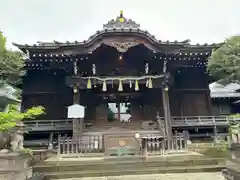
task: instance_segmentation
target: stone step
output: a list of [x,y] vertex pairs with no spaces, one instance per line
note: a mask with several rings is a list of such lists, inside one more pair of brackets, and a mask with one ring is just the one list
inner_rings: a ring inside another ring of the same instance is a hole
[[108,156],[110,157],[104,156],[104,153],[85,153],[83,154],[84,156],[76,158],[69,156],[69,158],[62,158],[59,160],[55,157],[37,164],[38,165],[61,165],[68,164],[66,165],[73,164],[77,165],[98,164],[104,164],[125,163],[133,163],[131,162],[138,163],[151,163],[155,162],[166,163],[166,162],[171,164],[178,163],[195,164],[199,162],[209,163],[209,161],[214,162],[212,163],[221,162],[226,162],[226,158],[213,158],[205,156],[193,154],[189,154],[189,152],[185,151],[187,152],[174,152],[171,154],[171,152],[167,152],[171,155],[163,156],[153,155],[154,156],[149,156],[147,161],[146,161],[144,156]]
[[163,167],[151,168],[153,167],[144,168],[140,169],[133,166],[131,168],[125,169],[124,168],[112,170],[111,169],[99,170],[93,170],[75,171],[71,171],[63,172],[65,171],[57,172],[44,172],[45,178],[46,180],[57,179],[73,178],[90,177],[114,176],[123,175],[133,175],[150,174],[154,174],[175,173],[186,173],[207,172],[219,172],[225,167],[221,165],[205,165],[203,166],[190,166],[170,167],[172,168],[167,167]]
[[206,159],[184,160],[173,160],[169,161],[165,160],[160,161],[158,160],[153,160],[146,162],[146,161],[142,159],[138,159],[132,158],[134,159],[123,160],[119,159],[119,160],[114,159],[110,160],[96,161],[62,161],[58,162],[58,161],[41,164],[34,166],[33,171],[36,172],[57,172],[78,171],[82,171],[95,170],[102,171],[107,169],[110,170],[128,169],[133,167],[139,169],[152,168],[163,167],[167,167],[171,168],[176,167],[192,166],[209,165],[219,165],[224,164],[224,160],[220,159]]

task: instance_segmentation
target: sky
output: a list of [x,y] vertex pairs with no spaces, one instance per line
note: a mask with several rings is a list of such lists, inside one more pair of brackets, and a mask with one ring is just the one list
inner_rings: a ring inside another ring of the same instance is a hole
[[39,41],[77,41],[87,40],[89,36],[102,29],[102,25],[109,20],[114,19],[119,15],[120,10],[123,10],[125,17],[133,20],[140,24],[142,30],[146,30],[160,40],[181,41],[189,38],[193,44],[198,43],[202,44],[206,43],[221,42],[230,36],[240,34],[240,0],[146,0],[68,0],[0,0],[1,9],[0,14],[0,29],[7,38],[7,44],[8,48],[13,48],[12,42],[23,44],[33,44]]

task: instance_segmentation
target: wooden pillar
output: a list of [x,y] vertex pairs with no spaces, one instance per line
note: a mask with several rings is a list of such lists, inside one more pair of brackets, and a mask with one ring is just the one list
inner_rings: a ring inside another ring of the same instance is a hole
[[121,109],[120,105],[121,105],[120,101],[118,101],[117,104],[118,117],[118,121],[121,122],[121,118],[120,120],[121,116],[121,111],[120,113]]
[[[72,129],[73,135],[71,136],[75,137],[78,137],[80,129],[78,128],[80,128],[79,125],[79,119],[73,119],[72,126],[73,124],[73,131]],[[73,90],[73,104],[79,104],[80,102],[80,93],[78,88],[76,87],[74,87]]]
[[54,135],[52,131],[49,136],[49,138],[48,149],[51,149],[52,151],[53,147],[53,135]]
[[215,123],[213,128],[214,136],[214,142],[217,143],[218,139],[218,130],[216,125]]
[[168,146],[168,150],[172,149],[172,129],[171,118],[170,109],[169,98],[168,89],[167,85],[164,85],[162,88],[162,96],[164,112],[164,119],[165,131],[167,138]]
[[209,111],[208,112],[210,116],[213,116],[213,107],[212,102],[210,89],[207,94],[207,98]]
[[[79,137],[80,132],[80,128],[79,119],[73,119],[72,126],[73,124],[72,137],[74,138]],[[80,94],[79,89],[77,85],[76,85],[74,86],[73,87],[73,104],[80,104]],[[77,76],[78,74],[77,62],[76,60],[73,64],[74,75]]]

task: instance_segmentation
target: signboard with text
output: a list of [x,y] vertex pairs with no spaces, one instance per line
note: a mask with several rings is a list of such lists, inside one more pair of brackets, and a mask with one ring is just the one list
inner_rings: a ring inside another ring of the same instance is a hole
[[81,105],[77,104],[73,104],[75,105],[68,106],[68,118],[84,118],[85,116],[85,107]]

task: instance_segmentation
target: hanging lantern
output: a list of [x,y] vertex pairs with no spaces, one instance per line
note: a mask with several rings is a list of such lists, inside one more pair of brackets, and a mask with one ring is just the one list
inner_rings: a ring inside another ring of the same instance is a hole
[[102,91],[107,91],[107,87],[106,82],[104,79],[103,84]]
[[96,88],[97,87],[96,82],[96,78],[94,81],[94,88]]
[[165,91],[168,91],[169,90],[167,84],[164,88]]
[[94,64],[92,64],[92,72],[94,76],[96,73],[96,65]]
[[131,89],[132,87],[132,81],[130,79],[129,83],[131,83],[129,85]]
[[139,89],[138,80],[136,80],[135,83],[135,91],[138,91]]
[[147,79],[146,83],[146,87],[148,87],[149,81]]
[[76,87],[73,88],[74,93],[78,93],[78,88]]
[[152,81],[151,77],[148,81],[148,88],[153,88]]
[[91,79],[89,77],[87,84],[87,89],[91,89],[92,88]]
[[147,62],[145,65],[145,74],[148,74],[149,70],[149,66]]
[[119,80],[119,84],[118,91],[123,91],[122,80]]

